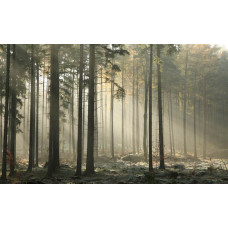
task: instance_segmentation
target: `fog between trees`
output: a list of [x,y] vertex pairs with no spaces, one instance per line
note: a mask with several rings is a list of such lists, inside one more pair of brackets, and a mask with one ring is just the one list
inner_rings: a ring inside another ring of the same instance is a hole
[[81,176],[84,172],[88,175],[96,173],[96,162],[104,162],[109,159],[115,162],[125,158],[130,154],[132,158],[139,156],[146,169],[151,172],[158,168],[166,169],[166,161],[176,157],[190,158],[196,160],[226,158],[228,130],[227,107],[228,95],[227,91],[228,75],[228,53],[222,46],[209,44],[191,45],[156,44],[150,45],[131,44],[121,45],[116,44],[66,45],[13,45],[1,45],[0,60],[0,98],[1,102],[0,145],[3,180],[7,179],[7,175],[14,176],[18,162],[23,162],[29,172],[33,172],[34,167],[47,167],[46,173],[48,177],[52,177],[63,164],[73,164],[76,176]]

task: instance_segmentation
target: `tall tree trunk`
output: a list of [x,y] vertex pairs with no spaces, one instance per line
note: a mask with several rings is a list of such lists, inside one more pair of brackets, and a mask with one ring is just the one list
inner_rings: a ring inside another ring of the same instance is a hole
[[[0,121],[1,126],[0,127],[0,160],[2,163],[2,131],[3,127],[2,120],[2,113],[3,115],[2,109],[1,108],[1,114]],[[2,97],[2,95],[0,99],[1,103],[1,107],[2,108]]]
[[63,121],[62,124],[62,154],[64,154],[65,140],[65,121]]
[[34,62],[34,45],[31,45],[31,96],[30,103],[31,101],[30,108],[30,128],[29,145],[29,161],[28,172],[31,172],[32,170],[34,158],[35,140],[35,79]]
[[139,97],[138,79],[139,81],[138,76],[138,64],[136,67],[137,80],[136,78],[136,130],[137,128],[136,135],[137,151],[138,154],[139,152],[139,142],[140,134],[139,136],[140,132],[139,119],[139,102],[138,95]]
[[111,82],[111,95],[110,99],[111,97],[110,108],[111,108],[110,113],[110,123],[111,129],[110,127],[111,132],[110,139],[110,149],[112,158],[114,161],[114,139],[113,124],[113,119],[114,103],[114,76],[112,71]]
[[169,99],[170,97],[170,110],[171,124],[171,130],[172,138],[173,154],[175,158],[175,142],[174,137],[173,122],[173,114],[172,99],[172,93],[170,88]]
[[38,159],[39,143],[39,67],[38,62],[36,66],[37,66],[37,101],[36,116],[36,162],[35,166],[38,167]]
[[[50,91],[50,87],[49,84],[50,84],[48,79],[47,77],[46,83],[47,81],[46,92],[46,104],[45,108],[46,112],[46,119],[45,117],[46,121],[45,134],[46,135],[45,140],[45,148],[46,152],[45,155],[46,157],[49,153],[49,145],[48,141],[50,133],[49,134],[48,130],[50,131],[49,127],[51,126],[48,127],[48,110],[50,110],[49,104],[48,100],[50,99],[50,94],[49,96]],[[50,118],[50,114],[49,112],[49,116]],[[48,147],[48,151],[47,149]],[[50,123],[50,120],[49,121]]]
[[81,175],[82,163],[82,142],[83,144],[82,138],[83,140],[82,133],[82,102],[83,78],[83,64],[84,66],[83,59],[83,44],[80,44],[80,64],[79,75],[80,73],[79,82],[79,89],[78,106],[78,137],[77,160],[77,166],[76,175],[80,176]]
[[73,161],[76,161],[76,157],[75,142],[75,128],[74,124],[75,126],[74,121],[74,91],[75,75],[73,71],[73,78],[72,93],[72,100],[71,109],[72,127],[71,125],[72,129],[72,141],[73,157]]
[[[124,130],[124,102],[125,100],[123,95],[122,98],[122,155],[124,155],[125,151],[125,145]],[[122,87],[124,90],[124,62],[123,60],[122,69]]]
[[[94,94],[94,154],[95,158],[98,158],[98,108],[97,103],[98,105],[97,87],[97,81],[98,83],[97,77],[98,77],[97,73],[95,73],[95,77]],[[96,70],[95,70],[96,72],[98,71]]]
[[105,140],[104,138],[105,144],[105,148],[107,151],[107,139],[108,141],[107,134],[107,81],[105,84],[105,130],[104,128],[105,136]]
[[194,156],[195,160],[197,158],[196,143],[196,75],[195,73],[194,82]]
[[69,129],[68,127],[69,131],[69,142],[68,140],[69,144],[69,154],[72,154],[72,119],[71,114],[72,116],[71,108],[72,108],[70,104],[69,107],[69,111],[68,109],[69,115],[69,124],[68,122],[69,126]]
[[93,174],[94,172],[94,82],[95,62],[95,44],[90,44],[89,64],[89,87],[88,114],[88,131],[87,150],[87,154],[86,169],[86,173],[89,174]]
[[28,143],[26,149],[27,149],[27,153],[29,153],[29,149],[30,133],[30,111],[31,95],[30,90],[31,86],[31,82],[29,82],[28,85],[27,94],[28,98],[27,105],[27,125],[26,138]]
[[50,95],[50,120],[49,141],[49,153],[48,172],[47,176],[52,176],[52,174],[58,167],[59,169],[59,71],[58,54],[59,46],[57,45],[51,45],[51,74]]
[[148,83],[149,91],[149,172],[151,172],[153,171],[152,156],[152,74],[153,58],[153,46],[154,45],[150,44],[150,70]]
[[135,154],[136,153],[135,148],[135,69],[134,64],[135,58],[133,55],[133,79],[132,94],[132,110],[133,108],[132,113],[132,129],[133,127],[132,134],[132,140],[133,150],[133,154]]
[[86,139],[85,134],[85,107],[86,99],[85,88],[84,83],[85,79],[85,75],[84,73],[83,82],[83,87],[82,85],[83,89],[83,112],[82,127],[82,150],[81,148],[82,153],[81,157],[82,163],[83,165],[83,156],[85,151],[85,147],[86,143],[85,145],[86,140],[84,139]]
[[164,153],[163,136],[163,122],[162,105],[162,95],[161,78],[161,72],[160,67],[161,63],[160,52],[161,49],[159,45],[157,45],[157,59],[158,57],[157,63],[157,67],[158,85],[158,105],[159,123],[159,140],[160,158],[160,169],[165,169],[164,158]]
[[184,138],[184,154],[186,157],[187,153],[186,140],[186,95],[187,91],[186,87],[187,81],[188,65],[188,50],[186,53],[185,66],[185,70],[184,85],[184,106],[183,121]]
[[7,44],[7,52],[6,69],[6,75],[5,92],[5,108],[4,125],[4,133],[3,146],[3,150],[2,167],[2,180],[5,181],[6,179],[6,162],[7,148],[7,144],[8,126],[8,113],[9,95],[9,90],[10,72],[10,44]]
[[[201,101],[199,97],[198,104],[198,127],[199,141],[199,146],[201,146],[201,139],[202,135],[201,130]],[[200,92],[199,90],[198,92]]]
[[[43,153],[44,155],[43,151],[43,147],[44,148],[43,146],[44,140],[44,103],[45,99],[44,94],[45,86],[44,88],[45,82],[44,84],[45,78],[45,74],[43,71],[43,92],[42,99],[43,97],[42,106],[42,126],[41,141],[41,156],[43,159]],[[44,72],[45,70],[45,62],[44,64]]]
[[147,162],[148,158],[147,157],[148,150],[147,143],[147,114],[148,98],[148,87],[147,70],[147,53],[145,58],[146,60],[146,65],[144,71],[144,89],[145,93],[144,108],[144,128],[143,141],[144,157],[145,162]]
[[23,109],[23,114],[24,118],[23,123],[23,155],[26,155],[25,150],[26,152],[26,129],[25,131],[26,127],[26,120],[25,115],[26,117],[25,111],[26,103],[26,99],[24,96]]
[[104,134],[104,124],[103,109],[103,76],[102,67],[101,69],[101,88],[100,86],[101,90],[101,99],[100,97],[101,101],[101,116],[102,132],[101,142],[102,146],[102,152],[104,155],[104,137],[105,139]]
[[10,144],[11,142],[10,149],[10,154],[11,152],[10,161],[10,174],[11,176],[14,175],[15,166],[16,158],[16,85],[17,81],[16,78],[17,74],[16,67],[16,46],[14,43],[13,48],[13,68],[11,94],[11,132],[11,137]]
[[204,111],[204,115],[203,126],[204,124],[203,131],[203,157],[205,160],[206,156],[206,142],[207,126],[207,107],[206,92],[206,82],[205,77],[204,75],[203,82],[203,97]]
[[[169,126],[169,132],[170,144],[171,158],[173,155],[173,150],[172,139],[172,135],[171,120],[172,122],[171,117],[171,113],[170,108],[171,110],[170,106],[171,106],[169,97],[168,99],[168,112]],[[168,93],[167,96],[168,97]]]

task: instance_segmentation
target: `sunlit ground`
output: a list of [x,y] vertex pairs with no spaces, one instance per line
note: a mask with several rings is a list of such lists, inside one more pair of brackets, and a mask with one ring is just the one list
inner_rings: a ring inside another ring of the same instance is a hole
[[[66,183],[71,184],[96,183],[111,184],[115,183],[124,184],[149,184],[147,183],[155,184],[162,183],[166,184],[171,183],[195,183],[193,184],[202,183],[206,184],[219,183],[228,183],[228,159],[211,158],[205,159],[200,158],[196,159],[189,155],[185,158],[182,154],[176,152],[176,156],[172,157],[168,156],[165,158],[166,170],[159,170],[159,157],[155,155],[153,158],[153,163],[154,171],[152,174],[148,172],[148,163],[144,162],[143,154],[135,154],[137,155],[130,154],[122,156],[117,156],[115,162],[110,157],[100,154],[99,158],[95,160],[95,174],[90,176],[83,175],[80,177],[75,177],[76,162],[72,162],[72,159],[67,159],[61,160],[61,165],[59,170],[55,173],[51,179],[45,177],[47,172],[47,163],[41,162],[39,166],[34,168],[32,173],[26,173],[28,162],[26,159],[19,159],[16,166],[16,174],[13,178],[8,176],[8,183],[40,183],[38,184],[53,183],[59,184]],[[85,171],[85,162],[82,170]]]

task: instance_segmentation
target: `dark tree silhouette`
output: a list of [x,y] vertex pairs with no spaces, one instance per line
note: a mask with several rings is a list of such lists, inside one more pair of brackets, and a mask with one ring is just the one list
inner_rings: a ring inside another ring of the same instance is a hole
[[34,164],[34,160],[35,138],[35,77],[34,60],[34,45],[31,45],[31,98],[30,103],[31,101],[30,108],[30,127],[29,144],[29,163],[28,170],[26,171],[31,172],[32,170],[32,168]]
[[5,108],[4,125],[4,129],[3,150],[2,167],[2,180],[5,181],[6,179],[6,164],[7,148],[7,144],[8,126],[8,113],[9,95],[9,90],[10,72],[10,44],[7,44],[7,51],[6,68],[6,76],[5,93],[6,91],[5,98]]
[[79,89],[78,106],[78,145],[77,152],[78,150],[77,157],[77,166],[76,175],[80,176],[81,175],[82,163],[82,142],[83,144],[82,138],[83,140],[82,133],[82,99],[83,75],[83,44],[81,44],[80,47],[80,57],[79,80]]
[[93,174],[94,172],[94,81],[95,61],[95,45],[93,44],[90,45],[89,64],[89,95],[88,100],[88,128],[87,153],[86,170],[86,174]]
[[148,84],[149,92],[149,172],[151,172],[153,171],[152,156],[152,75],[153,59],[153,46],[154,45],[150,44],[150,68]]
[[160,58],[161,46],[159,45],[157,45],[157,68],[158,86],[158,106],[159,124],[159,141],[160,159],[160,169],[165,169],[164,158],[164,151],[163,134],[163,122],[162,105],[162,93],[161,88],[162,90],[161,81],[161,71],[160,67],[161,63],[161,56]]

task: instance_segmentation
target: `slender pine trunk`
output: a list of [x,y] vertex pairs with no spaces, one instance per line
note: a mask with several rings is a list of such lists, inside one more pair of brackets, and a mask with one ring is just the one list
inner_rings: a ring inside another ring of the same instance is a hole
[[145,162],[147,162],[148,158],[147,159],[148,155],[147,157],[148,150],[147,143],[147,115],[148,107],[147,109],[148,103],[148,87],[147,70],[147,54],[145,58],[146,60],[146,65],[144,69],[144,89],[145,93],[144,104],[144,128],[143,141],[144,157]]
[[132,113],[132,129],[133,127],[132,134],[132,140],[133,150],[133,154],[135,154],[136,153],[135,148],[135,69],[134,62],[135,58],[133,55],[133,79],[132,94],[132,110],[133,108]]
[[[125,112],[124,107],[124,102],[125,100],[123,95],[122,97],[122,156],[124,155],[125,151],[125,145],[124,130],[124,110]],[[123,60],[122,69],[122,87],[124,90],[124,62]]]
[[82,163],[83,165],[83,159],[85,151],[86,140],[84,139],[86,139],[85,134],[85,106],[86,100],[85,85],[84,86],[85,79],[85,75],[84,73],[83,82],[83,111],[82,126],[82,150],[81,148],[82,153],[81,157]]
[[[44,146],[43,148],[44,138],[44,107],[45,107],[44,103],[45,99],[44,94],[45,87],[44,84],[45,86],[44,80],[45,82],[45,75],[43,71],[43,87],[42,102],[42,123],[41,138],[41,159],[43,159],[43,153],[44,155],[43,150]],[[45,69],[45,63],[44,65],[44,71]]]
[[188,65],[188,50],[186,53],[185,66],[185,70],[184,85],[184,106],[183,121],[184,138],[184,154],[186,157],[187,153],[186,138],[186,97],[187,91],[186,87],[187,81]]
[[80,44],[80,58],[79,81],[79,89],[78,106],[78,145],[77,152],[78,150],[77,157],[77,166],[76,175],[80,176],[81,175],[82,163],[82,145],[83,143],[82,138],[83,140],[82,133],[82,102],[83,78],[83,64],[84,66],[83,59],[83,44]]
[[74,124],[75,126],[74,121],[74,93],[75,89],[74,88],[75,78],[75,74],[73,71],[73,79],[72,94],[72,98],[71,109],[72,127],[71,125],[72,129],[72,141],[73,157],[73,161],[76,161],[76,156],[75,141],[75,128]]
[[157,67],[158,85],[158,105],[159,123],[159,140],[160,158],[160,169],[165,169],[164,158],[164,152],[163,135],[163,122],[162,105],[162,93],[161,76],[161,72],[160,68],[161,62],[160,53],[161,49],[159,45],[157,45]]
[[[3,113],[1,108],[1,112],[0,116],[1,114],[0,121],[0,160],[2,163],[2,148],[3,150],[2,145],[2,131],[3,127],[2,120],[2,113]],[[3,105],[2,100],[2,95],[0,99],[1,103],[1,107],[2,107],[2,103]]]
[[93,174],[94,172],[94,81],[95,61],[95,46],[94,44],[90,44],[89,64],[89,91],[88,110],[88,131],[87,150],[87,154],[86,169],[86,173],[89,174]]
[[102,133],[101,142],[102,146],[101,144],[102,148],[102,152],[104,155],[104,137],[105,139],[104,132],[104,123],[103,108],[103,72],[101,67],[101,88],[100,86],[101,90],[100,92],[101,94],[101,99],[100,97],[101,101],[101,117]]
[[[97,87],[97,81],[98,83],[97,76],[98,78],[97,73],[95,73],[95,77],[94,94],[94,155],[97,160],[98,156],[98,108],[97,103],[98,105]],[[96,70],[95,70],[96,72],[98,71]]]
[[170,103],[170,110],[171,124],[171,130],[172,138],[173,154],[175,158],[175,142],[174,137],[173,122],[173,108],[172,99],[172,95],[171,88],[169,93]]
[[153,46],[154,45],[150,44],[150,70],[148,83],[149,93],[149,172],[151,172],[153,171],[152,156],[152,75],[153,59]]
[[36,105],[37,103],[36,114],[36,162],[35,166],[38,167],[38,160],[39,144],[39,67],[38,62],[36,66],[37,68],[37,101]]
[[205,160],[206,156],[206,144],[207,128],[207,107],[206,92],[206,80],[204,75],[203,82],[203,99],[204,111],[203,126],[203,157]]
[[4,132],[3,147],[3,151],[2,168],[2,177],[1,177],[4,182],[6,179],[6,161],[7,149],[7,145],[8,127],[8,113],[9,95],[9,90],[10,72],[10,44],[7,44],[7,52],[6,69],[6,75],[5,92],[5,108],[4,125]]
[[197,156],[196,143],[196,75],[195,73],[194,82],[194,106],[193,104],[194,108],[194,157],[196,160]]
[[139,118],[139,90],[138,86],[139,88],[138,82],[139,78],[138,77],[138,64],[136,67],[137,80],[136,78],[136,129],[137,129],[136,134],[136,138],[137,150],[138,155],[139,153],[139,143],[140,133]]
[[49,155],[48,168],[48,172],[47,177],[51,177],[53,172],[55,172],[59,167],[59,73],[58,54],[59,46],[57,45],[51,45],[51,74],[50,95],[50,118],[49,139]]
[[114,76],[112,71],[111,84],[111,94],[110,109],[111,107],[110,112],[110,123],[111,129],[110,127],[111,132],[110,139],[110,149],[112,158],[114,161],[114,141],[113,122],[114,101]]
[[[172,140],[172,136],[171,121],[171,113],[170,108],[171,110],[170,105],[171,107],[170,100],[169,98],[167,104],[168,102],[168,112],[169,126],[169,134],[170,144],[171,158],[173,155],[173,149]],[[168,98],[168,93],[167,96]]]
[[28,172],[31,172],[32,170],[34,158],[35,140],[35,79],[34,62],[34,45],[31,45],[31,98],[30,103],[31,101],[30,108],[30,127],[29,144],[29,161]]
[[17,81],[16,79],[17,75],[16,66],[16,46],[14,43],[13,48],[13,72],[12,77],[11,96],[11,126],[10,124],[11,129],[10,133],[11,133],[10,147],[10,151],[11,155],[9,161],[10,159],[10,176],[14,175],[15,170],[16,154],[16,85]]

